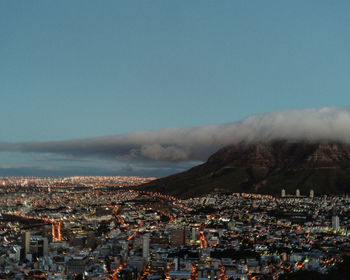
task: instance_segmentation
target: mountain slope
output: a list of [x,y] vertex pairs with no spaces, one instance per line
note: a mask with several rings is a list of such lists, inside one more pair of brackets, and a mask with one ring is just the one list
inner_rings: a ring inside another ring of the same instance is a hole
[[207,193],[220,189],[232,192],[279,193],[283,186],[290,194],[298,188],[306,195],[310,189],[314,189],[316,194],[325,193],[350,193],[350,145],[324,142],[320,143],[279,141],[271,143],[239,144],[226,147],[213,154],[206,163],[194,167],[187,171],[156,180],[142,186],[145,189],[185,197]]

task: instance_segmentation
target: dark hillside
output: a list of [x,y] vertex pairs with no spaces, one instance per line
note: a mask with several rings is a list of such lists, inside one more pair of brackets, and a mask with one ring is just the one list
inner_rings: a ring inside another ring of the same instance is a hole
[[329,194],[350,193],[350,145],[338,143],[321,143],[276,141],[272,143],[238,144],[226,147],[213,154],[204,164],[194,167],[187,171],[156,180],[141,187],[151,191],[157,191],[183,197],[200,195],[206,193],[221,190],[226,190],[232,192],[279,193],[282,187],[290,193],[299,188],[302,194],[307,194],[311,188],[318,194]]

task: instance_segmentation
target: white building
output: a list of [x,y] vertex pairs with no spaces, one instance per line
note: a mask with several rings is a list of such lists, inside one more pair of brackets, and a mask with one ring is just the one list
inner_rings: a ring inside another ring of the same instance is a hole
[[287,190],[283,189],[281,191],[281,196],[283,199],[286,195],[286,191]]
[[310,198],[314,198],[314,191],[312,188],[310,191],[310,195],[309,196]]

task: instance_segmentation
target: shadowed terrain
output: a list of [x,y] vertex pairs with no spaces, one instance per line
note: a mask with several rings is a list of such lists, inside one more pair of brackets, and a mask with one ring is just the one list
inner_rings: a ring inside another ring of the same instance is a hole
[[279,192],[284,187],[289,194],[299,188],[302,194],[308,194],[310,189],[314,189],[317,194],[337,194],[350,192],[350,145],[334,142],[297,142],[275,141],[270,143],[238,144],[225,147],[214,154],[203,164],[192,168],[187,171],[156,180],[142,186],[142,188],[152,191],[157,191],[183,197],[194,196],[215,191],[245,192],[274,194]]

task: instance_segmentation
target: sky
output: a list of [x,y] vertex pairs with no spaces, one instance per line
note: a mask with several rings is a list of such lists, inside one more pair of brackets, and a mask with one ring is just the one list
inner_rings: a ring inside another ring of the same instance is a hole
[[[0,175],[79,175],[118,174],[160,176],[178,172],[205,160],[216,149],[228,143],[226,136],[207,142],[208,134],[212,138],[231,128],[251,118],[261,124],[261,118],[274,124],[281,115],[299,119],[298,114],[311,118],[309,124],[319,117],[326,116],[337,124],[329,123],[329,127],[342,128],[348,114],[350,79],[350,1],[303,1],[168,1],[164,0],[114,1],[31,1],[0,1]],[[172,143],[169,137],[187,139],[192,143]],[[194,152],[191,147],[199,143],[204,144]],[[194,131],[200,131],[193,141]]]

